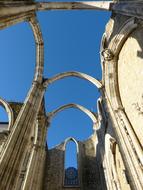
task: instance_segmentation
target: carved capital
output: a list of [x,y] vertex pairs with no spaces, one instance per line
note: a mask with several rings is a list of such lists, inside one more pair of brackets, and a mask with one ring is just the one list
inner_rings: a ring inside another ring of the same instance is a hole
[[101,54],[103,57],[105,61],[111,61],[114,57],[114,56],[111,50],[109,49],[104,49],[101,53]]

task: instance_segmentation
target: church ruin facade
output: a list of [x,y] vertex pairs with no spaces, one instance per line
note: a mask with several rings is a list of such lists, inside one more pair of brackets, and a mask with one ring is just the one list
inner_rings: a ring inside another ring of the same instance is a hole
[[[36,60],[35,73],[32,84],[25,100],[23,103],[9,102],[0,97],[0,104],[7,112],[9,120],[8,124],[4,123],[0,123],[0,190],[101,190],[143,190],[143,91],[142,87],[143,75],[143,2],[134,0],[130,1],[115,1],[67,2],[35,2],[31,0],[16,1],[14,0],[7,0],[5,1],[0,1],[0,29],[4,29],[13,25],[24,21],[28,22],[34,34],[36,49]],[[105,32],[102,39],[100,52],[101,56],[102,78],[100,81],[84,73],[73,71],[58,74],[50,78],[43,78],[44,58],[44,42],[36,14],[37,11],[61,10],[71,10],[80,9],[101,10],[112,11],[111,17],[106,26]],[[45,108],[44,94],[47,87],[56,81],[67,77],[78,77],[82,79],[87,80],[99,89],[101,97],[97,101],[98,112],[94,113],[81,105],[72,103],[64,105],[49,113],[46,113]],[[78,141],[71,136],[59,145],[48,151],[46,143],[46,134],[52,118],[61,111],[72,107],[80,110],[89,116],[93,123],[93,127],[94,133],[90,138],[84,141]],[[65,149],[70,140],[76,144],[78,169],[72,167],[65,170],[64,167]]]

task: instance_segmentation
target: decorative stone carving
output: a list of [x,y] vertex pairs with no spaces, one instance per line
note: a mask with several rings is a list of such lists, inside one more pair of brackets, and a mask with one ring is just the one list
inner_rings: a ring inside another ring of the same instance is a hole
[[[141,142],[142,136],[142,117],[138,117],[143,114],[143,101],[138,100],[142,91],[142,74],[142,63],[143,57],[142,32],[141,30],[143,17],[142,2],[133,3],[127,2],[86,2],[56,2],[33,2],[26,0],[20,1],[13,0],[5,2],[0,2],[0,29],[2,29],[20,22],[27,21],[32,28],[35,39],[36,49],[36,63],[34,80],[23,105],[14,105],[15,122],[13,130],[10,130],[13,123],[12,111],[7,103],[4,102],[9,113],[9,124],[8,131],[3,131],[0,135],[0,144],[5,145],[0,155],[0,189],[4,190],[8,189],[13,190],[48,190],[66,190],[70,188],[72,190],[89,190],[100,189],[105,190],[107,185],[107,190],[143,190],[143,180],[142,163],[143,163]],[[112,20],[106,29],[106,34],[103,38],[101,49],[102,69],[103,75],[102,82],[86,74],[73,71],[59,74],[49,79],[43,80],[44,56],[44,45],[40,28],[35,12],[40,10],[59,9],[86,9],[113,10]],[[55,113],[66,108],[73,107],[77,108],[85,112],[92,120],[96,129],[96,124],[102,123],[105,130],[99,128],[102,132],[100,138],[97,139],[96,132],[87,140],[83,142],[78,142],[79,146],[78,152],[79,164],[79,177],[77,182],[77,170],[72,168],[66,170],[67,178],[70,182],[69,184],[73,183],[77,185],[80,181],[80,187],[63,187],[63,183],[64,169],[63,164],[65,147],[64,143],[51,150],[45,150],[46,144],[46,135],[47,117],[44,111],[45,105],[42,100],[43,100],[45,89],[48,85],[55,81],[70,76],[79,77],[87,80],[99,88],[102,94],[103,106],[99,111],[99,117],[90,111],[76,104],[68,104],[56,110]],[[122,69],[121,75],[119,77],[120,63],[127,67]],[[128,40],[134,41],[132,45],[126,44]],[[128,74],[130,68],[133,68],[133,72]],[[106,184],[103,184],[103,178],[106,178]],[[134,36],[130,35],[134,32],[138,31]],[[137,68],[139,72],[134,75]],[[125,74],[126,79],[122,83]],[[131,88],[133,82],[135,87]],[[121,109],[123,104],[125,109]],[[121,83],[123,86],[120,90]],[[133,101],[129,100],[133,97]],[[42,111],[40,109],[42,103]],[[138,46],[135,46],[135,41]]]
[[114,57],[114,56],[111,50],[109,49],[104,49],[101,53],[105,61],[111,61]]

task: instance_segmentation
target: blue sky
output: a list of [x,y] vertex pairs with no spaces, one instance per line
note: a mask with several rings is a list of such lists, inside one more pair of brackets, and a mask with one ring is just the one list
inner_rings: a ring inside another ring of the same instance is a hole
[[[45,60],[44,77],[50,77],[61,72],[69,71],[73,70],[83,72],[99,79],[101,79],[101,72],[99,52],[101,38],[105,29],[105,25],[109,18],[110,14],[106,12],[96,11],[52,11],[48,12],[40,12],[37,14],[41,27],[45,45]],[[23,102],[31,85],[34,73],[35,59],[35,47],[33,35],[30,27],[28,23],[21,23],[1,31],[0,32],[0,62],[1,66],[0,73],[0,96],[8,101],[18,101]],[[56,82],[48,88],[45,94],[46,106],[47,112],[51,111],[64,104],[71,103],[77,103],[82,105],[93,111],[96,111],[96,101],[99,96],[98,90],[90,83],[81,79],[73,78],[67,78]],[[85,114],[78,110],[72,109],[68,109],[58,114],[52,121],[49,130],[47,139],[50,147],[58,144],[66,138],[72,136],[79,140],[83,140],[89,137],[92,133],[92,122]],[[6,120],[6,119],[1,108],[0,111],[0,121]]]

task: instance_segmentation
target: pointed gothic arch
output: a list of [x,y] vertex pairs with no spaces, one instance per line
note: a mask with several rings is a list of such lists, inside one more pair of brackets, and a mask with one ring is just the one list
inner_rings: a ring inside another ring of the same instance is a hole
[[9,104],[9,103],[4,100],[5,99],[0,98],[0,106],[2,106],[7,113],[8,117],[8,125],[7,130],[9,131],[13,125],[14,121],[14,117],[12,109]]
[[70,103],[71,104],[67,104],[62,106],[51,112],[47,113],[47,117],[49,121],[50,120],[58,113],[66,109],[73,108],[78,109],[83,112],[92,120],[93,124],[93,129],[95,130],[97,127],[98,123],[98,119],[95,114],[95,113],[92,112],[88,109],[78,104]]
[[42,82],[43,76],[44,59],[44,44],[42,35],[40,27],[37,19],[35,15],[34,15],[30,18],[29,19],[28,23],[29,23],[32,29],[35,41],[36,47],[36,65],[35,70],[34,81],[36,81],[40,83]]
[[[69,187],[75,187],[80,185],[79,176],[79,155],[78,157],[79,152],[79,148],[78,143],[75,138],[71,137],[69,137],[65,140],[64,145],[64,174],[63,185]],[[68,145],[71,141],[72,142],[75,144],[76,151],[76,155],[71,155],[71,157],[72,159],[72,156],[76,156],[75,160],[76,159],[77,168],[71,166],[66,168],[65,166],[66,162],[65,164],[67,158],[66,157],[67,150],[66,150]]]
[[56,81],[67,77],[77,77],[88,81],[94,85],[99,89],[102,88],[102,83],[100,81],[93,77],[84,73],[75,71],[71,71],[67,72],[64,72],[56,75],[51,78],[47,79],[46,78],[43,84],[45,88],[46,86],[46,89],[48,85],[51,84]]
[[[75,144],[76,148],[76,152],[77,156],[78,157],[79,150],[78,143],[75,138],[71,137],[70,137],[66,138],[66,139],[64,143],[64,149],[65,153],[64,157],[64,168],[66,168],[65,164],[66,165],[65,161],[66,157],[66,151],[68,143],[73,142]],[[77,157],[77,166],[78,168],[78,159]]]

